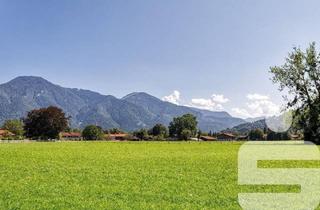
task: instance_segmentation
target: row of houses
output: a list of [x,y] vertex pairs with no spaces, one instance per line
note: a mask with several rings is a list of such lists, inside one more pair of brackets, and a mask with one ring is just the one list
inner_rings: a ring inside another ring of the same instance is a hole
[[[221,133],[216,136],[217,137],[207,136],[201,136],[200,139],[204,141],[214,141],[218,140],[223,141],[242,140],[247,140],[248,138],[248,136],[236,136],[230,133]],[[135,139],[131,139],[136,137],[133,137],[128,134],[122,133],[118,134],[105,134],[105,139],[108,140],[128,140],[130,137],[130,140],[137,140]],[[60,134],[60,138],[63,140],[82,140],[82,136],[81,133],[73,132],[64,132]]]
[[[62,132],[60,135],[60,139],[65,140],[71,140],[69,141],[76,140],[82,140],[82,134],[78,132]],[[128,134],[122,133],[120,134],[105,134],[105,139],[108,140],[127,140],[129,136]]]
[[218,140],[221,141],[225,141],[242,140],[247,140],[248,138],[248,136],[237,136],[230,133],[218,133],[216,137],[210,136],[201,136],[200,139],[204,141],[214,141]]
[[[224,141],[243,140],[248,140],[248,136],[237,136],[233,134],[229,133],[218,133],[216,137],[210,136],[202,136],[201,135],[200,140],[205,141]],[[60,139],[63,140],[69,140],[71,141],[82,140],[82,134],[79,132],[62,132],[60,135]],[[120,140],[118,141],[125,140],[138,140],[136,139],[131,139],[136,137],[133,137],[128,134],[122,133],[118,134],[105,134],[105,139],[108,140]],[[15,135],[9,131],[0,129],[0,139],[3,138],[8,137],[12,137]]]
[[[79,132],[64,132],[60,133],[60,139],[65,140],[70,140],[70,141],[74,140],[74,141],[78,140],[82,140],[82,134]],[[128,134],[106,134],[105,137],[105,139],[112,140],[125,140],[128,138]],[[11,137],[14,137],[15,135],[9,131],[7,130],[0,129],[0,139]]]
[[[204,141],[226,140],[243,140],[247,139],[247,136],[236,136],[232,134],[228,133],[221,133],[216,136],[218,137],[206,136],[201,136],[200,139]],[[62,132],[60,135],[60,139],[65,140],[75,141],[78,140],[82,140],[82,134],[79,132]],[[121,134],[106,134],[105,137],[106,140],[128,140],[128,138],[135,138],[124,133],[119,133]],[[0,138],[12,137],[15,135],[9,131],[0,129]]]

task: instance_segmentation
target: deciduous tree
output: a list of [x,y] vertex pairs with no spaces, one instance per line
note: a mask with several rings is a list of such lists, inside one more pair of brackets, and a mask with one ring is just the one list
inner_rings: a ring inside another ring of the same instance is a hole
[[102,140],[104,137],[104,133],[101,127],[100,127],[93,125],[88,125],[90,126],[86,126],[82,133],[82,137],[86,140]]
[[285,63],[281,66],[276,66],[271,68],[271,72],[273,75],[273,82],[279,84],[280,91],[286,91],[289,95],[285,96],[287,103],[287,107],[293,109],[294,118],[297,127],[303,130],[305,140],[311,141],[320,144],[320,55],[317,51],[314,43],[312,43],[304,52],[299,48],[294,48],[293,50],[286,59]]
[[195,136],[197,131],[197,123],[198,123],[195,116],[191,114],[186,114],[180,117],[175,117],[169,126],[169,133],[171,137],[175,137],[180,139],[184,139],[185,136],[182,136],[182,131],[184,130],[188,130],[191,132],[191,136]]
[[68,128],[68,124],[69,118],[65,114],[62,109],[56,107],[50,106],[51,107],[33,110],[28,113],[26,118],[23,120],[24,124],[24,128],[26,137],[45,140],[52,139],[58,139],[60,133]]
[[159,137],[164,137],[164,138],[168,136],[168,130],[166,126],[162,124],[156,124],[150,131],[151,135]]

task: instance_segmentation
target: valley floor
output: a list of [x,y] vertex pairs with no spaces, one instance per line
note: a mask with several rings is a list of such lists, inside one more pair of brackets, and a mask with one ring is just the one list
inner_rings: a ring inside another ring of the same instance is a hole
[[[233,209],[240,209],[237,200],[238,193],[251,190],[256,188],[241,187],[237,185],[237,155],[241,142],[216,142],[212,143],[200,142],[126,142],[122,143],[108,142],[54,142],[47,143],[0,144],[0,209],[97,209]],[[263,189],[268,191],[281,190],[296,190],[288,187],[281,189]]]

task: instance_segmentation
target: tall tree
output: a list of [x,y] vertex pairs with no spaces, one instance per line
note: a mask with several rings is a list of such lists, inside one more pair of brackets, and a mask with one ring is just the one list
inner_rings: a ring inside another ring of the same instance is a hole
[[185,139],[185,134],[182,137],[182,132],[183,130],[186,135],[187,131],[185,130],[189,130],[191,136],[195,136],[197,131],[197,125],[198,123],[195,116],[191,114],[186,114],[180,117],[175,117],[169,126],[169,133],[171,137],[173,137],[181,139]]
[[168,131],[167,127],[162,124],[156,124],[150,131],[151,135],[159,137],[167,137],[168,135]]
[[82,133],[83,138],[86,140],[102,140],[104,137],[104,133],[102,128],[98,126],[92,125],[88,125],[90,126],[86,126]]
[[286,59],[285,65],[279,66],[271,67],[271,72],[273,75],[272,82],[279,84],[280,91],[286,90],[290,96],[285,96],[287,103],[287,107],[293,109],[294,121],[297,127],[303,130],[305,140],[314,142],[320,145],[320,54],[317,52],[314,41],[304,52],[299,48],[294,48],[293,50]]
[[52,139],[56,139],[59,137],[59,133],[67,129],[68,125],[69,118],[65,116],[65,114],[62,109],[55,107],[51,106],[47,108],[42,108],[37,110],[33,110],[28,113],[26,118],[23,120],[24,124],[24,128],[26,137],[45,140]]

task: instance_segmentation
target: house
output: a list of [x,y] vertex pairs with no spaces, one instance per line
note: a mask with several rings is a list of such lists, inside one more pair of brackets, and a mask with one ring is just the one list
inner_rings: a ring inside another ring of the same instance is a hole
[[0,129],[0,137],[5,137],[14,136],[14,134],[7,130]]
[[200,139],[204,141],[213,141],[217,140],[217,138],[210,136],[201,136]]
[[217,139],[220,140],[235,140],[236,138],[236,136],[230,133],[220,133],[217,135]]
[[14,134],[7,130],[0,129],[0,138],[9,137],[16,136]]
[[128,138],[128,134],[120,133],[122,134],[108,134],[106,135],[106,139],[111,140],[126,140]]
[[60,138],[63,140],[82,140],[82,136],[81,133],[77,132],[64,132],[60,133]]

